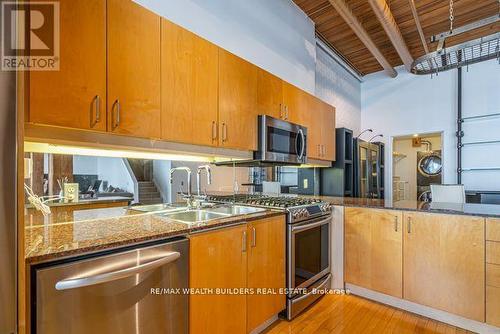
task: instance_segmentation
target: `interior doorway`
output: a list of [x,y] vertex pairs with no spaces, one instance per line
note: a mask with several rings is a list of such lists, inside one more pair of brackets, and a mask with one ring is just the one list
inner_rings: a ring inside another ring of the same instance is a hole
[[430,184],[441,184],[443,179],[442,175],[443,167],[443,156],[442,133],[437,133],[415,134],[393,137],[393,167],[393,201],[399,201],[408,200],[431,201],[430,188]]

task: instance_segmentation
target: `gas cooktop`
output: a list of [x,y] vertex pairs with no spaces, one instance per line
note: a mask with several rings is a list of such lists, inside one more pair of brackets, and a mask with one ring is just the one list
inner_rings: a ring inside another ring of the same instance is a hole
[[312,198],[306,198],[291,196],[275,196],[257,195],[237,194],[235,195],[212,195],[207,197],[208,201],[226,203],[234,203],[252,205],[273,208],[291,208],[301,206],[317,205],[318,204],[323,203],[321,200]]
[[238,194],[234,195],[211,195],[207,197],[207,200],[211,202],[236,204],[284,210],[288,213],[288,223],[294,223],[303,221],[317,217],[330,214],[332,209],[330,204],[317,199],[294,196],[273,196],[259,195]]

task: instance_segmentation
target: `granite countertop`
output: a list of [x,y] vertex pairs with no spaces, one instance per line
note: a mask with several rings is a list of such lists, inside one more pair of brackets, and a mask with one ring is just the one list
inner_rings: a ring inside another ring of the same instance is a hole
[[[63,200],[50,201],[46,203],[49,207],[72,206],[84,205],[104,203],[111,203],[118,202],[133,201],[133,197],[117,196],[102,196],[104,197],[81,199],[77,202],[67,202]],[[31,204],[28,203],[24,206],[27,208],[34,208]]]
[[318,198],[337,206],[360,207],[397,210],[447,214],[466,215],[488,217],[500,217],[500,205],[468,203],[464,204],[450,203],[438,203],[434,202],[430,203],[413,200],[405,200],[393,202],[391,201],[380,199],[359,198],[341,197],[317,196],[310,196],[313,197]]
[[[303,197],[320,199],[331,204],[336,206],[357,207],[412,211],[447,214],[467,215],[487,217],[500,217],[500,205],[468,203],[464,204],[448,203],[431,203],[414,200],[406,200],[393,202],[388,200],[379,199],[344,197],[320,196],[290,194],[282,194],[279,196]],[[234,195],[229,192],[211,192],[210,195]],[[256,194],[247,194],[243,193],[237,195],[246,195],[251,196]]]
[[38,212],[25,214],[25,255],[26,263],[31,264],[66,258],[109,249],[177,236],[185,235],[213,228],[218,228],[256,219],[269,217],[283,214],[283,211],[269,210],[251,214],[227,217],[198,224],[189,225],[154,213],[142,213],[124,208],[105,208],[76,211],[72,211],[68,214],[58,213],[44,217]]

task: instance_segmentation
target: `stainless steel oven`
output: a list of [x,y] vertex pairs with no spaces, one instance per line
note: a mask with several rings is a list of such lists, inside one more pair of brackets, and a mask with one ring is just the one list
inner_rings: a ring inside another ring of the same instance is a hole
[[287,241],[288,245],[287,250],[287,285],[288,289],[287,302],[287,319],[291,319],[298,314],[309,305],[322,295],[317,292],[326,290],[330,288],[331,280],[331,228],[332,214],[327,214],[316,218],[310,219],[293,224],[288,224],[287,229]]
[[297,164],[302,164],[306,162],[307,158],[307,128],[299,125],[270,117],[270,116],[263,115],[258,117],[258,150],[255,154],[255,159],[266,162],[283,162]]

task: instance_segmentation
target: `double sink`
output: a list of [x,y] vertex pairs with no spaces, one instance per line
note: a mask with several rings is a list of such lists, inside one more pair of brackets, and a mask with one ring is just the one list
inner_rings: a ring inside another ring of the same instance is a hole
[[185,206],[179,206],[171,204],[164,204],[150,205],[131,207],[130,210],[142,212],[152,212],[158,215],[187,224],[194,224],[203,223],[211,220],[225,218],[235,216],[251,214],[265,211],[265,209],[259,208],[236,205],[216,205],[212,203],[203,203],[200,209],[192,209]]

